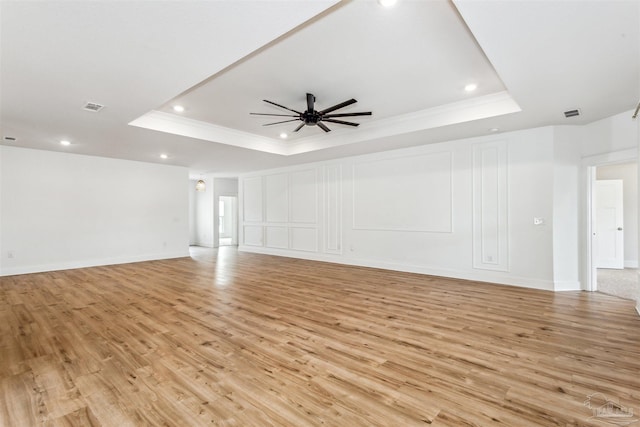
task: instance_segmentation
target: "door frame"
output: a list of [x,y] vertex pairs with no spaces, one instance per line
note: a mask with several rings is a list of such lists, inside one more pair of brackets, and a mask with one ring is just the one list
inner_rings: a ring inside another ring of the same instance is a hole
[[584,208],[586,212],[585,219],[582,224],[583,230],[581,234],[585,240],[585,250],[584,258],[585,260],[583,272],[585,279],[587,291],[597,291],[597,269],[595,266],[594,236],[595,228],[593,211],[594,207],[594,199],[596,175],[596,167],[609,165],[634,162],[638,163],[638,148],[624,150],[598,155],[586,157],[582,159],[582,164],[583,174],[586,178],[586,183],[585,202]]

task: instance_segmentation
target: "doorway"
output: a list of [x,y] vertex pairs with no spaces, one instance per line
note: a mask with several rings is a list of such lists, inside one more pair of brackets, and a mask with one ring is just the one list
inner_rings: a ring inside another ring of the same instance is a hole
[[218,224],[219,246],[238,246],[238,241],[237,198],[236,196],[220,196],[218,202]]
[[597,291],[624,298],[634,298],[638,284],[638,172],[637,161],[626,160],[614,163],[596,165],[592,168],[591,197],[591,257],[592,283],[591,290]]

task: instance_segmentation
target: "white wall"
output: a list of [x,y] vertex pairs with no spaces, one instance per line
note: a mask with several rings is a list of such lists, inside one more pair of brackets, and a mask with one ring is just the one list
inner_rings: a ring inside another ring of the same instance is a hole
[[597,167],[596,179],[601,180],[623,180],[623,204],[624,226],[623,224],[625,267],[631,268],[638,268],[638,184],[637,163],[626,163],[622,164],[617,164],[601,166]]
[[580,154],[580,136],[579,128],[567,126],[554,127],[554,163],[553,180],[554,184],[553,203],[553,240],[554,278],[555,290],[563,290],[580,289],[580,264],[580,220],[581,216],[580,209],[581,205],[580,186],[581,159]]
[[[555,289],[553,246],[554,128],[540,128],[496,136],[449,142],[244,175],[240,179],[241,250],[306,258],[526,286],[550,290]],[[579,287],[578,272],[575,267],[563,280]],[[538,226],[533,224],[533,217],[543,218],[546,224]]]
[[5,275],[166,258],[188,256],[188,192],[185,186],[188,176],[186,168],[2,146],[0,150],[0,240],[2,244],[0,274]]
[[189,200],[189,245],[196,245],[197,239],[197,221],[196,214],[197,216],[196,201],[196,192],[195,188],[197,181],[190,179],[188,182],[188,188],[187,188]]
[[585,157],[614,152],[638,147],[638,127],[636,121],[631,119],[632,111],[627,111],[586,125],[579,128],[581,133],[581,156]]

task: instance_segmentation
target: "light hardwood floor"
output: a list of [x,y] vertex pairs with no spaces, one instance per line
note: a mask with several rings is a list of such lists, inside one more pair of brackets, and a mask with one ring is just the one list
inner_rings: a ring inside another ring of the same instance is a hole
[[640,413],[640,320],[631,301],[585,292],[558,293],[244,253],[229,247],[218,250],[200,250],[187,258],[0,278],[0,426],[333,426],[340,427],[363,426],[607,426],[583,402],[596,391]]

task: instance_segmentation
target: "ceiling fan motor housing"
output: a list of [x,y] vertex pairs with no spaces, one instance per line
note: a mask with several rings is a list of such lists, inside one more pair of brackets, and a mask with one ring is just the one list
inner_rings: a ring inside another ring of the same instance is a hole
[[306,125],[317,125],[318,121],[320,121],[321,117],[321,115],[315,110],[311,111],[305,111],[302,115],[301,120],[303,120]]

